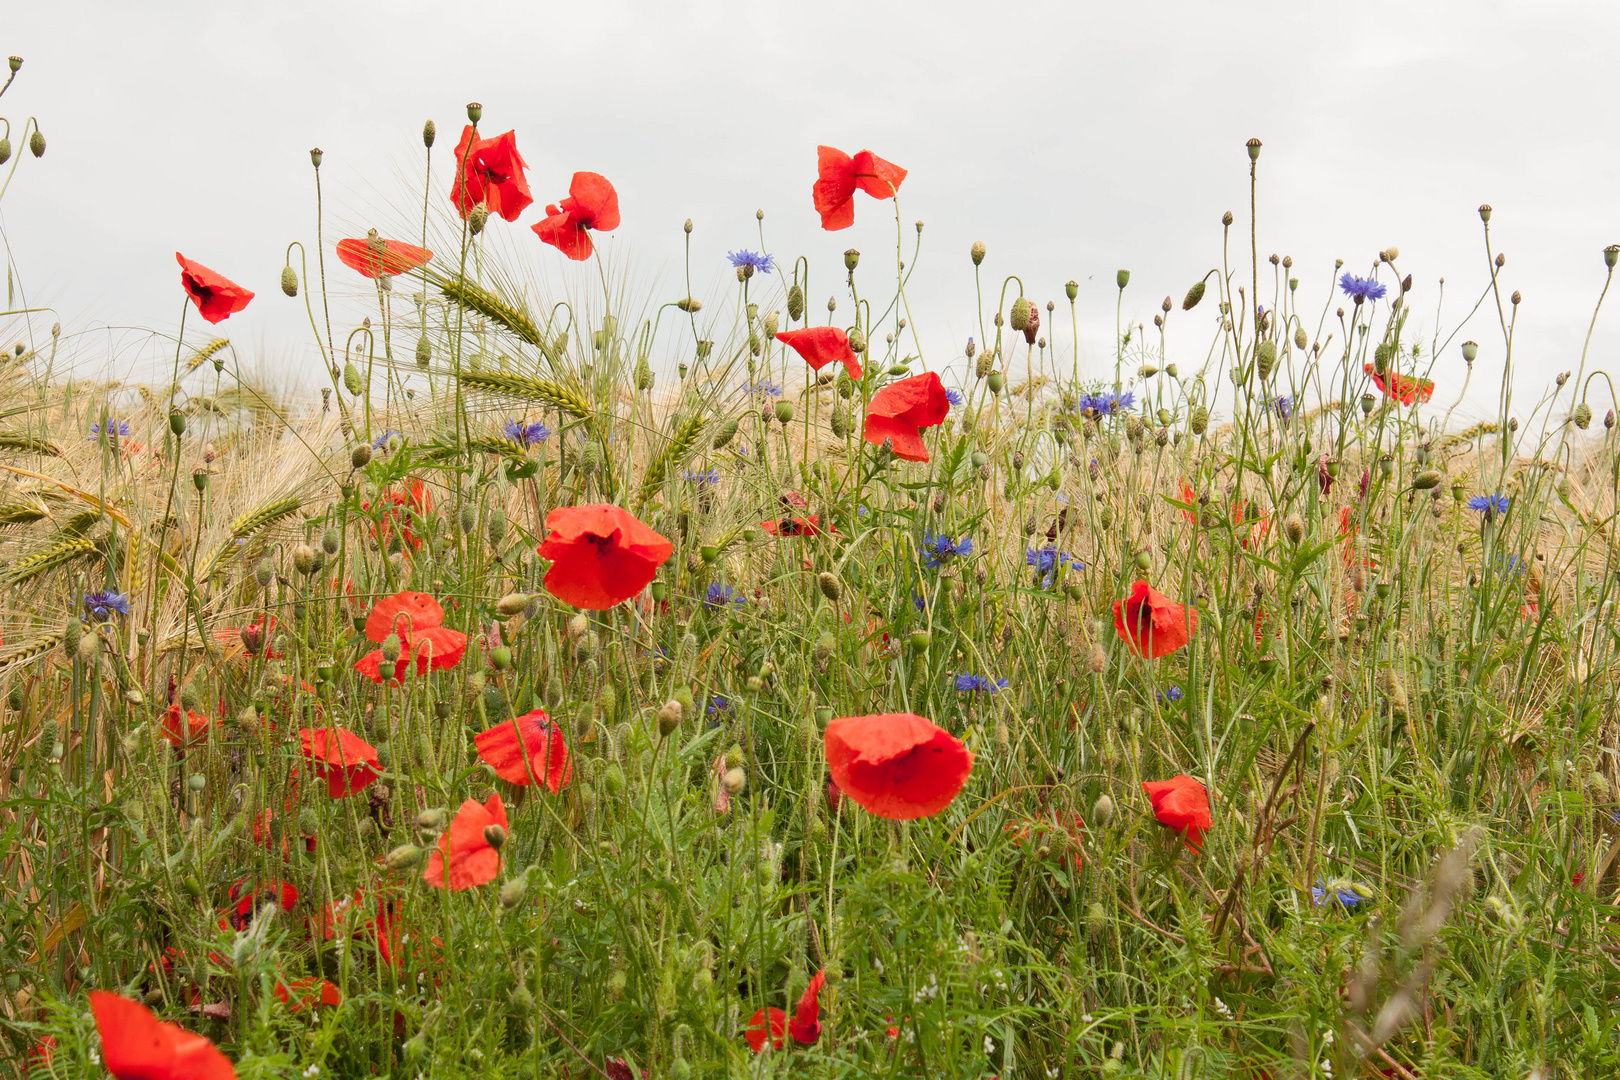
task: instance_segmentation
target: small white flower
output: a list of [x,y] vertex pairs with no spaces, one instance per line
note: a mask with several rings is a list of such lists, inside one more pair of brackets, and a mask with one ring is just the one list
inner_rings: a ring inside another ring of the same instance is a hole
[[991,1037],[986,1035],[984,1039],[984,1051],[986,1055],[991,1055],[994,1051],[994,1043]]
[[1082,1014],[1082,1023],[1089,1024],[1093,1022],[1093,1016],[1088,1013]]
[[321,1070],[318,1063],[312,1063],[303,1073],[303,1077],[310,1078],[318,1076]]

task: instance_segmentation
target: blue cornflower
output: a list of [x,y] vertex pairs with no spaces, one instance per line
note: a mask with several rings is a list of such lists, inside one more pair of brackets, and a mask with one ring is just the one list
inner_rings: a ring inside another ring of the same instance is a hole
[[711,467],[705,470],[684,470],[683,478],[687,483],[717,485],[722,480],[717,468]]
[[713,609],[717,609],[729,604],[734,607],[739,608],[744,606],[746,602],[745,598],[737,593],[733,586],[715,582],[709,584],[703,602],[704,606]]
[[1482,513],[1492,513],[1504,515],[1508,512],[1511,501],[1509,496],[1499,495],[1478,495],[1471,498],[1466,505],[1468,509]]
[[709,700],[706,709],[709,716],[718,716],[731,710],[732,706],[729,699],[721,695],[714,695]]
[[925,566],[929,569],[938,569],[941,565],[959,557],[967,557],[972,553],[974,546],[970,537],[964,537],[959,542],[948,536],[925,532],[923,545]]
[[129,595],[110,590],[101,590],[84,595],[83,600],[87,618],[100,622],[108,621],[114,614],[130,615]]
[[774,264],[769,254],[757,253],[746,250],[741,250],[733,252],[728,252],[727,257],[734,268],[751,267],[764,274],[771,274]]
[[912,602],[914,606],[919,613],[925,613],[927,606],[927,599],[922,595],[914,591],[912,594]]
[[390,437],[397,437],[401,442],[405,441],[403,433],[391,429],[385,431],[373,440],[372,445],[374,449],[381,450],[387,446]]
[[[114,430],[119,438],[128,438],[131,433],[127,421],[117,421],[115,425],[111,420],[109,425],[110,433]],[[93,440],[98,439],[101,433],[101,427],[99,423],[91,423],[89,430],[89,439]]]
[[1272,404],[1281,419],[1287,420],[1291,417],[1293,410],[1293,403],[1291,398],[1285,395],[1277,397]]
[[968,674],[964,673],[956,675],[954,684],[957,691],[963,693],[980,691],[995,694],[1008,687],[1008,681],[1005,677],[998,680],[988,676]]
[[742,388],[744,393],[757,394],[774,397],[780,397],[783,391],[781,387],[766,380],[760,380],[753,383],[745,383]]
[[1175,702],[1181,700],[1184,694],[1179,685],[1171,685],[1168,689],[1159,693],[1160,700],[1168,702]]
[[1077,403],[1078,411],[1094,410],[1097,414],[1105,416],[1121,410],[1130,408],[1134,403],[1134,393],[1129,391],[1121,393],[1108,391],[1100,393],[1083,395]]
[[964,402],[964,396],[960,391],[952,388],[946,388],[945,395],[949,405],[952,407],[960,407]]
[[1043,588],[1050,586],[1059,571],[1067,567],[1084,570],[1083,562],[1064,551],[1060,551],[1053,544],[1040,548],[1026,550],[1026,564],[1034,569],[1041,578],[1041,584]]
[[508,419],[503,426],[503,431],[508,438],[522,446],[527,447],[548,440],[551,431],[541,422],[526,423],[518,419]]
[[1330,904],[1336,904],[1346,909],[1355,908],[1366,899],[1356,887],[1348,883],[1336,882],[1330,886],[1326,885],[1319,879],[1318,884],[1311,889],[1313,904],[1320,907]]
[[1342,291],[1348,296],[1359,302],[1380,300],[1386,295],[1387,287],[1370,277],[1361,278],[1347,271],[1342,276],[1339,283]]

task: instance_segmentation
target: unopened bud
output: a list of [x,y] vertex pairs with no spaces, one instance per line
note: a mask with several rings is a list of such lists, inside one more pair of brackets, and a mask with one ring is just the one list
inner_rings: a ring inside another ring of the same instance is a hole
[[428,119],[424,124],[422,132],[422,139],[425,147],[429,149],[433,146],[436,139],[436,127],[435,123],[432,119]]
[[298,290],[298,279],[296,271],[289,265],[285,265],[281,273],[280,285],[283,292],[289,297],[296,297]]
[[741,766],[728,769],[722,778],[722,785],[726,793],[731,796],[735,796],[741,793],[746,784],[746,772]]
[[1099,826],[1105,826],[1112,820],[1115,810],[1114,800],[1106,793],[1102,793],[1096,800],[1092,809],[1092,821]]
[[981,264],[986,254],[986,248],[985,243],[981,240],[977,240],[971,246],[970,253],[973,263],[976,267]]
[[483,829],[483,838],[488,845],[498,851],[504,846],[507,838],[507,830],[499,824],[490,824]]
[[684,708],[681,702],[671,699],[661,706],[656,715],[660,736],[668,736],[681,725],[684,714]]

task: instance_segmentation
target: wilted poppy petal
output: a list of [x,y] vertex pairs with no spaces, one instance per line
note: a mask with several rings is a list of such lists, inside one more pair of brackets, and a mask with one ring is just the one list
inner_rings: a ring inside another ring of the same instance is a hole
[[960,741],[925,718],[909,713],[835,718],[827,727],[824,737],[828,764],[834,783],[860,805],[881,817],[905,820],[934,815],[949,805],[969,777],[974,759]]

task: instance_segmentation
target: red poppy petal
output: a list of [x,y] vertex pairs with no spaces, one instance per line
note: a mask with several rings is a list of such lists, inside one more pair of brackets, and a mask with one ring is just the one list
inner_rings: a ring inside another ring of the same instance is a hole
[[411,647],[415,653],[418,674],[425,674],[431,670],[443,670],[455,667],[464,657],[468,641],[467,634],[436,625],[417,632],[411,639]]
[[480,758],[490,765],[503,780],[526,787],[533,782],[542,783],[554,794],[570,782],[572,769],[562,732],[542,710],[538,710],[499,724],[476,735],[474,741]]
[[532,226],[532,230],[542,241],[555,247],[568,258],[577,261],[583,261],[589,258],[593,251],[593,245],[586,230],[566,212],[560,212],[546,218]]
[[431,595],[419,592],[403,591],[377,601],[367,619],[365,633],[370,640],[381,643],[391,634],[399,634],[402,641],[409,641],[412,632],[440,626],[444,618],[444,609]]
[[826,231],[846,228],[853,224],[853,196],[856,186],[853,161],[850,156],[832,147],[818,146],[818,178],[812,188],[813,205],[822,217],[822,226]]
[[876,156],[869,151],[863,150],[854,156],[852,169],[856,185],[869,196],[879,199],[892,198],[907,174],[907,170]]
[[833,781],[858,804],[880,816],[901,820],[929,816],[943,810],[961,789],[972,769],[973,756],[957,739],[924,718],[910,714],[885,714],[873,716],[837,718],[829,724],[825,734],[826,755]]
[[427,249],[392,240],[381,241],[377,246],[364,239],[344,239],[337,243],[337,254],[341,262],[370,279],[383,275],[397,275],[426,265],[432,258],[432,252]]
[[240,286],[214,271],[176,252],[175,256],[182,269],[181,280],[182,286],[204,319],[211,323],[216,324],[245,308],[254,296],[253,292]]
[[589,228],[600,231],[611,231],[620,225],[620,212],[616,190],[606,178],[594,172],[576,172],[571,180],[570,195],[582,212],[581,220]]

